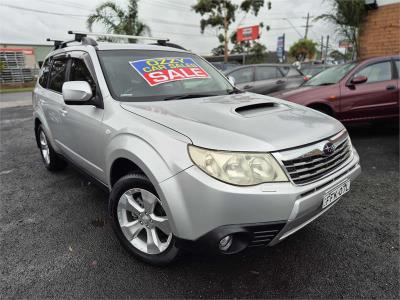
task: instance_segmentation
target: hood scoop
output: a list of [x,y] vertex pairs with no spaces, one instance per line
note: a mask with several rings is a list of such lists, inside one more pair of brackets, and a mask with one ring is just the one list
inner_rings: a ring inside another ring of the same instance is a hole
[[284,106],[281,104],[273,102],[266,102],[262,103],[258,103],[239,107],[235,108],[235,112],[239,114],[244,117],[253,117],[266,114],[269,113],[274,112],[277,110],[281,110]]

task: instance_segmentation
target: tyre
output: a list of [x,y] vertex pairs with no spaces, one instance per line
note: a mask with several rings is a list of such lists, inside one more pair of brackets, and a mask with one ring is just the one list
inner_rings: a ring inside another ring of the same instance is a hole
[[61,170],[65,168],[67,164],[65,160],[64,160],[58,155],[57,154],[52,147],[41,125],[40,124],[37,130],[36,137],[39,147],[42,158],[43,161],[46,168],[51,171],[56,171]]
[[131,253],[140,259],[148,263],[155,265],[165,265],[171,262],[177,257],[179,250],[175,245],[175,239],[172,233],[169,220],[155,189],[146,176],[137,173],[133,173],[120,178],[113,187],[110,196],[109,211],[114,231],[122,245]]

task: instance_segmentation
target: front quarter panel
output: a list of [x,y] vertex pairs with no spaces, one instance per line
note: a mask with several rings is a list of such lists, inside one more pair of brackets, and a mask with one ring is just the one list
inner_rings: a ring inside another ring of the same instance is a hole
[[156,187],[159,183],[175,175],[181,171],[193,165],[189,157],[187,150],[187,145],[192,142],[186,137],[170,129],[127,111],[123,109],[115,102],[112,108],[118,111],[110,115],[111,119],[106,118],[104,123],[109,127],[110,137],[105,151],[107,176],[109,186],[111,186],[110,181],[110,172],[113,162],[119,158],[125,158],[130,160],[143,170]]

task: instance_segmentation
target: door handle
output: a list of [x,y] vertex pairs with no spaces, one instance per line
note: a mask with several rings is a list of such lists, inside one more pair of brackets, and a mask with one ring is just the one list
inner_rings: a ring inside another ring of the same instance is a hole
[[276,80],[276,84],[282,84],[286,82],[282,80],[278,80],[277,82]]
[[68,112],[65,108],[61,108],[63,109],[60,109],[60,113],[64,118],[68,113]]
[[396,86],[394,85],[388,85],[386,88],[386,90],[395,90],[396,88]]
[[246,85],[242,88],[245,89],[249,89],[253,87],[252,85]]

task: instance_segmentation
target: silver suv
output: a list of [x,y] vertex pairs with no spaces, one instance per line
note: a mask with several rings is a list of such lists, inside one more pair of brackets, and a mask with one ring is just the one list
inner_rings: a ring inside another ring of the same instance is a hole
[[33,94],[34,120],[36,140],[46,168],[51,171],[61,170],[69,161],[109,190],[109,212],[116,235],[124,247],[141,259],[152,264],[168,264],[186,247],[227,254],[237,253],[248,247],[272,246],[276,244],[314,220],[333,206],[342,195],[349,191],[351,182],[360,174],[359,158],[343,125],[329,116],[296,104],[261,95],[241,91],[204,59],[188,51],[166,46],[161,40],[159,45],[119,44],[99,44],[84,35],[75,38],[82,43],[75,45],[58,42],[56,49],[46,58]]

